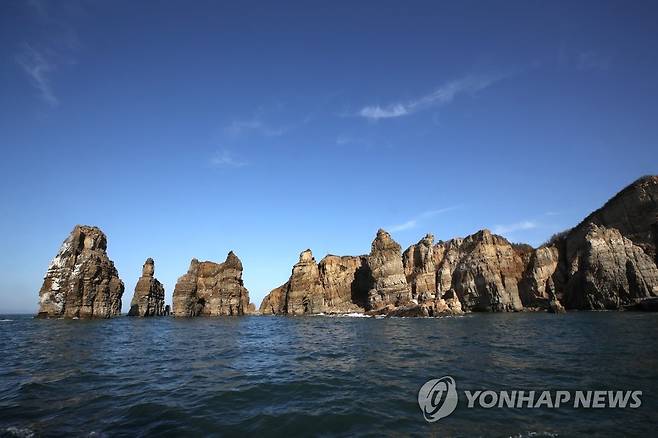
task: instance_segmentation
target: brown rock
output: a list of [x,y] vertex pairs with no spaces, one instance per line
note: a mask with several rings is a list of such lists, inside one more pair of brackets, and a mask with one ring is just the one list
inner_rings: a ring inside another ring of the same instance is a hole
[[327,255],[321,261],[319,265],[320,279],[323,287],[324,305],[324,313],[344,313],[363,312],[367,301],[367,294],[371,284],[370,271],[366,256],[343,256]]
[[196,258],[192,260],[187,273],[179,278],[173,294],[173,316],[196,316],[243,315],[249,311],[249,296],[242,279],[243,266],[238,257],[231,251],[228,255],[226,261],[222,263],[216,263],[208,261],[200,262]]
[[464,239],[457,239],[441,244],[444,257],[439,265],[438,274],[438,296],[442,297],[446,290],[454,290],[466,310],[487,311],[516,311],[522,309],[518,285],[524,271],[524,260],[512,244],[502,237],[493,234],[487,230],[483,230]]
[[409,247],[403,254],[403,263],[406,279],[411,288],[411,297],[419,303],[434,299],[436,292],[436,279],[437,275],[436,260],[434,253],[434,235],[428,234],[416,244]]
[[368,258],[368,264],[370,268],[373,284],[368,294],[368,309],[375,309],[391,304],[398,306],[408,305],[412,299],[411,292],[406,279],[401,254],[401,246],[391,238],[390,234],[380,228],[372,244],[371,252]]
[[107,240],[105,234],[97,227],[77,225],[63,244],[58,253],[49,266],[39,293],[39,317],[90,318],[107,318],[119,315],[121,311],[121,300],[124,290],[124,286],[113,263],[107,256]]
[[286,305],[287,313],[293,315],[298,315],[310,313],[321,313],[324,308],[324,292],[320,278],[319,269],[310,249],[308,249],[300,253],[298,264],[293,265],[292,274],[288,282],[288,287],[286,295]]
[[286,296],[288,285],[288,281],[282,285],[274,289],[267,295],[266,295],[261,304],[259,310],[262,315],[277,315],[286,314],[286,310],[285,306],[286,300]]
[[622,235],[619,230],[604,227],[591,223],[585,227],[586,233],[570,233],[566,241],[566,254],[569,272],[569,279],[566,287],[564,300],[567,308],[586,309],[618,309],[623,306],[634,303],[642,299],[658,295],[658,269],[651,258],[641,247]]
[[130,310],[128,316],[161,316],[165,315],[164,291],[164,287],[154,276],[154,262],[152,258],[148,258],[143,266],[142,275],[139,279],[135,288]]

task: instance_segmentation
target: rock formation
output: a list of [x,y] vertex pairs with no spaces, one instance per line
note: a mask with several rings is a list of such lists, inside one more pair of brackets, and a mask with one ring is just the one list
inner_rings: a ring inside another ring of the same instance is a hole
[[407,282],[403,265],[400,245],[392,239],[389,233],[380,229],[371,247],[371,251],[368,257],[368,263],[373,281],[373,285],[368,293],[367,308],[372,309],[377,309],[391,304],[397,306],[405,305],[412,302],[411,290]]
[[188,272],[178,279],[173,295],[173,307],[172,312],[174,316],[199,316],[242,315],[247,314],[254,309],[250,307],[248,291],[244,286],[242,278],[243,266],[238,257],[231,250],[224,263],[217,263],[208,261],[200,262],[196,259],[192,259]]
[[154,262],[152,258],[148,258],[143,265],[142,274],[137,283],[131,303],[131,305],[128,316],[161,316],[165,315],[164,288],[162,284],[154,276]]
[[411,294],[412,298],[420,302],[435,298],[436,288],[436,258],[434,254],[434,235],[428,234],[416,244],[409,247],[403,254],[403,262],[404,270],[407,281],[411,288]]
[[260,307],[260,314],[283,314],[296,315],[326,313],[340,313],[363,312],[367,294],[370,284],[370,278],[366,258],[362,256],[340,256],[328,255],[317,265],[311,251],[307,249],[300,254],[298,263],[293,266],[290,278],[287,282],[273,290],[265,297]]
[[603,310],[604,309],[618,309],[624,305],[632,304],[642,299],[658,295],[658,269],[652,259],[641,247],[622,235],[618,229],[599,226],[591,222],[586,227],[586,235],[577,233],[567,238],[566,254],[569,272],[569,279],[566,285],[564,299],[567,308]]
[[523,254],[503,237],[493,234],[488,230],[482,230],[468,237],[438,244],[438,252],[443,254],[443,259],[439,262],[437,294],[441,296],[450,291],[454,291],[465,309],[477,311],[517,311],[523,308],[519,294],[519,284],[525,268]]
[[119,315],[121,311],[121,300],[124,290],[124,286],[113,263],[107,256],[107,240],[105,234],[97,227],[77,225],[63,244],[58,253],[49,266],[39,293],[39,306],[38,317],[91,318],[107,318]]

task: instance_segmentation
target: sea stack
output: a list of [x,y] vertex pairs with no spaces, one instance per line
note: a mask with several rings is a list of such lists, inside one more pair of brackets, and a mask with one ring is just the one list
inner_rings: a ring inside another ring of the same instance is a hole
[[142,317],[155,316],[162,316],[166,314],[164,299],[164,286],[154,276],[154,262],[152,258],[148,258],[143,265],[142,274],[137,283],[132,300],[128,316],[138,316]]
[[121,301],[124,290],[124,286],[113,263],[107,255],[107,240],[105,235],[98,227],[77,225],[70,234],[49,266],[39,293],[39,303],[38,318],[108,318],[119,315],[121,311]]
[[391,238],[390,234],[383,229],[379,229],[371,247],[368,263],[373,281],[372,286],[368,293],[368,308],[375,310],[389,305],[400,306],[412,303],[411,289],[408,285],[404,270],[400,245]]
[[231,250],[224,263],[217,263],[209,261],[200,262],[196,259],[192,259],[187,273],[178,279],[173,295],[173,302],[172,315],[181,317],[208,316],[217,316],[226,315],[235,316],[248,314],[256,310],[250,305],[248,291],[244,286],[242,278],[243,267],[239,258]]

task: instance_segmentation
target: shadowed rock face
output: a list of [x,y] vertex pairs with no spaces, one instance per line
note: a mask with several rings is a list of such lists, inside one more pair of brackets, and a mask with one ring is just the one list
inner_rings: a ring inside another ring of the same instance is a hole
[[299,315],[307,313],[320,313],[324,307],[324,292],[320,278],[319,269],[310,249],[307,249],[300,254],[298,263],[293,266],[292,273],[288,283],[285,305],[288,314],[295,315]]
[[603,309],[617,309],[621,306],[634,303],[639,299],[647,298],[658,295],[658,269],[652,259],[641,247],[622,235],[618,229],[602,227],[592,223],[587,225],[585,234],[577,233],[567,238],[567,256],[569,280],[566,285],[564,300],[567,308],[602,310]]
[[105,234],[97,227],[77,225],[63,244],[58,253],[49,266],[39,293],[39,317],[90,318],[107,318],[119,315],[121,311],[121,300],[124,290],[124,286],[113,263],[107,256],[107,240]]
[[368,301],[367,305],[369,309],[377,309],[391,304],[397,306],[408,304],[412,302],[411,290],[407,282],[403,265],[400,245],[391,238],[390,234],[380,228],[372,245],[370,254],[368,258],[368,265],[370,269],[373,282],[372,288],[368,291]]
[[629,239],[653,259],[654,263],[658,263],[656,248],[658,240],[656,233],[658,229],[658,176],[647,176],[639,179],[619,192],[599,209],[589,215],[576,227],[569,234],[570,238],[580,240],[589,230],[588,224],[592,223],[604,227],[617,229],[621,235]]
[[244,315],[254,310],[249,304],[249,297],[247,289],[243,286],[242,275],[243,269],[242,264],[238,257],[231,251],[224,263],[216,263],[208,261],[200,262],[196,259],[192,259],[188,272],[177,280],[173,296],[173,307],[172,312],[174,316],[197,316]]
[[128,316],[140,316],[144,317],[151,316],[161,316],[165,315],[164,293],[164,287],[154,276],[154,262],[152,258],[148,258],[143,266],[142,275],[139,279],[135,288],[130,310]]

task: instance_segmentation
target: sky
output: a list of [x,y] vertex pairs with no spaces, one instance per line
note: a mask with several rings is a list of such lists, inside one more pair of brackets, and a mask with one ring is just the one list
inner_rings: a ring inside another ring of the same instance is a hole
[[574,224],[640,175],[658,173],[658,2],[550,1],[355,2],[77,1],[0,1],[0,313],[36,313],[39,289],[49,262],[76,224],[98,225],[108,236],[108,252],[126,286],[122,309],[126,312],[145,258],[154,257],[157,277],[164,283],[168,304],[177,278],[185,273],[192,258],[222,262],[233,249],[244,264],[244,283],[257,307],[266,293],[285,282],[302,249],[311,248],[318,262],[325,254],[366,255],[378,228],[387,229],[404,249],[429,232],[444,240],[489,228],[513,241],[537,245]]

